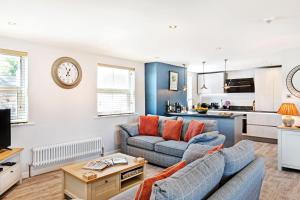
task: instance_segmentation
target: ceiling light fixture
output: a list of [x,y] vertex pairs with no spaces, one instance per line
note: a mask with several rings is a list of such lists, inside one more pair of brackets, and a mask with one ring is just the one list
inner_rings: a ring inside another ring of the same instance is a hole
[[203,84],[201,88],[199,89],[208,89],[205,84],[205,73],[204,75],[205,70],[204,72],[204,67],[206,62],[204,61],[202,62],[203,66]]
[[16,22],[10,21],[9,20],[8,25],[13,26],[17,25],[16,24]]
[[267,17],[269,18],[264,18],[263,21],[268,24],[271,24],[275,19],[275,17]]
[[169,28],[172,29],[176,29],[177,27],[177,25],[169,25]]

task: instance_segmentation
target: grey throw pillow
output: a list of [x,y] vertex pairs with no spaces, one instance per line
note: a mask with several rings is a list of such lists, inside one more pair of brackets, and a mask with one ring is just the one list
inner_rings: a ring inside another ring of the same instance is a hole
[[139,135],[139,130],[138,123],[133,123],[131,124],[125,124],[119,125],[119,127],[128,133],[131,137]]
[[183,120],[183,125],[181,135],[181,140],[185,141],[184,140],[184,139],[186,132],[188,129],[189,124],[191,120]]
[[200,158],[202,158],[206,155],[207,151],[208,151],[214,147],[207,145],[195,144],[191,144],[186,150],[183,155],[182,160],[185,160],[188,164]]
[[203,132],[206,132],[217,131],[218,129],[217,121],[215,120],[199,120],[202,121],[205,125],[205,127]]
[[242,140],[236,144],[232,147],[228,148],[224,148],[221,152],[225,159],[224,177],[229,177],[235,174],[241,170],[245,167],[251,162],[255,159],[255,154],[254,149],[253,142],[252,142],[248,140]]
[[214,139],[218,137],[219,133],[219,131],[212,131],[210,132],[206,132],[195,136],[189,140],[188,145],[201,142],[207,142]]

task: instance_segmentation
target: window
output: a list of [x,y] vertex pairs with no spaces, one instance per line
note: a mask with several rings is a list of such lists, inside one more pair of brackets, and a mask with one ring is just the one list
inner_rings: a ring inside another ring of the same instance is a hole
[[187,78],[187,96],[188,108],[191,109],[193,104],[193,75],[192,73],[188,73]]
[[135,112],[135,73],[134,69],[130,68],[121,67],[99,64],[97,71],[97,111],[99,116],[106,115],[110,115],[129,114]]
[[11,123],[28,122],[27,89],[27,53],[23,52],[14,51],[10,50],[0,49],[0,109],[11,109]]

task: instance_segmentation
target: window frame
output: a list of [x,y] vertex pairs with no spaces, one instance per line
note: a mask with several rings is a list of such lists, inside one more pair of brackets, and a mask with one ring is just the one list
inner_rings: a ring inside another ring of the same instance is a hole
[[[4,55],[20,57],[20,69],[21,73],[20,77],[21,81],[20,80],[21,84],[19,87],[1,87],[0,85],[0,93],[12,93],[17,95],[17,109],[19,114],[21,109],[20,106],[22,104],[24,104],[24,118],[22,119],[17,116],[17,119],[13,120],[11,118],[11,124],[17,124],[28,123],[29,119],[28,119],[29,114],[28,103],[28,54],[27,52],[4,49],[0,48],[0,55]],[[24,94],[24,102],[21,101],[22,91]]]
[[[128,99],[127,104],[128,102],[128,108],[130,108],[130,104],[133,103],[133,111],[131,112],[124,112],[112,113],[114,112],[108,113],[99,113],[98,110],[98,96],[96,97],[97,99],[97,105],[96,103],[97,109],[97,115],[98,117],[113,116],[118,116],[135,114],[136,104],[136,89],[135,91],[136,85],[135,86],[136,82],[135,79],[136,75],[135,72],[135,68],[108,64],[100,63],[98,63],[97,66],[97,71],[99,67],[103,67],[110,68],[127,70],[133,72],[134,80],[134,82],[129,84],[132,86],[133,84],[133,93],[132,91],[131,93],[132,88],[126,89],[124,89],[104,88],[98,88],[98,85],[96,88],[96,94],[101,93],[114,94],[112,93],[119,94],[128,94]],[[129,98],[131,98],[131,94],[132,92],[133,97],[133,101]],[[97,80],[98,82],[98,76],[96,75]],[[95,73],[98,74],[98,73],[99,72]]]

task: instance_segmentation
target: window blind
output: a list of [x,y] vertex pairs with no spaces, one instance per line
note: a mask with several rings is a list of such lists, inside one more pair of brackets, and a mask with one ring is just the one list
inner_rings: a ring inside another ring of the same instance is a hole
[[10,50],[0,49],[0,109],[11,109],[11,123],[20,123],[28,121],[28,106],[27,83],[27,52],[22,52]]
[[97,111],[99,116],[108,115],[129,114],[135,112],[135,72],[133,68],[120,67],[116,66],[107,65],[99,64],[97,70]]

